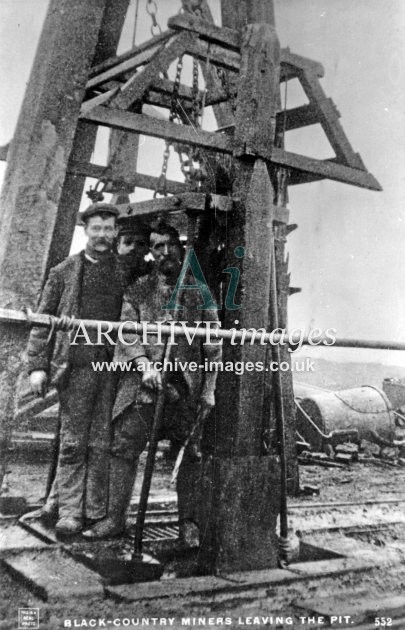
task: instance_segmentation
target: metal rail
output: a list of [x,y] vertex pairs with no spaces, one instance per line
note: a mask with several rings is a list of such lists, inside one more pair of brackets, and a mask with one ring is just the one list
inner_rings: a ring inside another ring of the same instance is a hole
[[100,330],[104,332],[116,332],[120,331],[124,334],[139,334],[145,331],[150,334],[157,334],[170,337],[185,336],[199,338],[223,339],[241,343],[281,345],[303,345],[388,350],[405,350],[405,342],[341,338],[337,338],[331,343],[331,337],[323,334],[315,336],[311,334],[303,337],[290,334],[286,331],[281,334],[273,332],[264,332],[260,329],[222,329],[219,324],[215,325],[215,322],[200,322],[200,326],[194,327],[174,322],[169,323],[129,322],[113,322],[102,320],[87,320],[65,317],[60,318],[50,315],[10,309],[0,308],[0,323],[13,324],[30,327],[31,326],[48,327],[52,329],[73,330],[83,327],[89,330]]

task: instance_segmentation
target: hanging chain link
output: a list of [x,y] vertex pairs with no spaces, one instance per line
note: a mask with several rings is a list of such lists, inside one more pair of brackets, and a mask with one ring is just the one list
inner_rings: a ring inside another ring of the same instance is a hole
[[197,60],[194,56],[193,61],[193,69],[192,92],[192,121],[194,125],[198,126],[199,124],[200,109],[199,88],[198,80],[199,78],[199,65]]
[[[183,55],[178,60],[176,68],[176,72],[171,98],[169,117],[169,122],[174,122],[178,117],[177,107],[180,83],[183,66]],[[154,196],[155,197],[159,194],[167,195],[167,175],[168,163],[170,155],[170,150],[171,142],[166,141],[163,155],[163,159],[161,173],[158,180]],[[179,155],[182,166],[182,158],[180,152]],[[165,78],[167,78],[167,73],[165,73]],[[182,171],[183,173],[183,166]]]
[[[179,158],[181,171],[185,179],[185,183],[192,184],[197,187],[201,181],[205,179],[207,175],[201,164],[201,155],[199,150],[196,146],[190,151],[176,143],[175,148]],[[190,118],[191,125],[196,129],[200,128],[200,120],[202,113],[202,104],[199,91],[199,66],[197,58],[193,58],[192,79],[192,100]],[[183,122],[179,112],[179,103],[182,110],[183,109],[179,100],[179,92],[181,77],[183,66],[183,56],[181,56],[178,61],[176,68],[176,73],[171,96],[169,119],[170,122]],[[167,195],[167,173],[171,143],[166,141],[162,165],[161,173],[159,177],[154,195],[156,197],[158,194]],[[200,17],[202,16],[202,0],[182,0],[182,10]],[[156,13],[157,9],[155,0],[147,0],[147,12],[152,16],[152,30],[156,23]],[[194,161],[200,163],[196,168]],[[167,73],[164,73],[165,78],[168,78]]]
[[157,5],[155,0],[147,0],[146,5],[146,10],[150,17],[151,17],[152,23],[150,31],[152,36],[158,35],[162,33],[161,27],[157,20]]

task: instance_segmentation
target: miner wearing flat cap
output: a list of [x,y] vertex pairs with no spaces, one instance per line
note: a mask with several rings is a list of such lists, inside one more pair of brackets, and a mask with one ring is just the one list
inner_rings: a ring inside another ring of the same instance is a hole
[[117,243],[117,251],[120,268],[123,275],[123,283],[126,287],[131,284],[139,277],[148,274],[152,271],[153,265],[151,261],[144,260],[146,256],[150,251],[150,239],[151,227],[135,215],[121,215],[117,221],[118,232]]
[[[114,373],[93,370],[92,362],[112,360],[114,347],[103,337],[104,345],[85,345],[85,338],[75,337],[76,346],[71,344],[72,339],[67,331],[57,330],[50,338],[48,329],[35,327],[31,331],[27,353],[31,388],[36,395],[44,395],[47,385],[55,385],[58,391],[60,406],[60,447],[55,482],[40,516],[60,516],[55,526],[59,535],[71,535],[80,532],[84,526],[102,519],[105,515],[108,483],[108,454],[110,446],[110,424],[115,391]],[[90,320],[120,321],[123,287],[117,256],[114,251],[119,211],[113,204],[95,202],[79,215],[87,240],[86,248],[78,254],[70,256],[51,270],[37,311],[60,317],[67,316]],[[92,342],[96,331],[86,330]]]

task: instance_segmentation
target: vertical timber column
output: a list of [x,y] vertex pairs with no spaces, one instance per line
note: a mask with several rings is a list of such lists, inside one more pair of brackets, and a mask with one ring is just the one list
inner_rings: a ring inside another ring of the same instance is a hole
[[[58,206],[58,212],[54,227],[46,265],[46,276],[50,269],[69,255],[72,239],[85,182],[85,177],[67,172]],[[124,23],[130,0],[107,0],[99,33],[98,42],[91,65],[96,65],[115,55]],[[88,163],[94,148],[98,126],[79,121],[77,127],[69,160]]]
[[[275,417],[267,391],[266,383],[271,375],[269,371],[245,371],[240,377],[233,372],[221,372],[218,386],[215,442],[212,455],[205,455],[203,464],[201,510],[200,514],[202,535],[200,561],[203,568],[212,572],[259,569],[277,566],[277,553],[276,521],[279,509],[279,464],[274,445],[265,445],[264,436],[274,433]],[[242,28],[241,64],[235,121],[234,154],[236,176],[233,191],[234,198],[238,199],[232,219],[228,226],[227,265],[240,268],[239,292],[237,298],[241,309],[225,311],[225,328],[236,327],[269,329],[270,325],[270,298],[275,190],[270,177],[268,163],[275,137],[275,120],[279,105],[280,46],[274,27],[272,4],[269,0],[250,0],[236,3],[239,13],[238,22],[224,25]],[[262,345],[224,345],[224,360],[243,365],[267,362],[271,358]],[[230,15],[235,3],[223,0],[223,16]],[[251,23],[247,21],[258,16],[262,22]]]
[[[10,150],[1,200],[0,229],[0,306],[20,307],[24,304],[33,306],[40,291],[53,231],[57,217],[58,207],[88,74],[95,52],[102,20],[107,0],[51,0]],[[0,346],[2,350],[0,369],[0,446],[4,448],[9,433],[12,414],[14,386],[27,336],[9,326],[0,326]]]

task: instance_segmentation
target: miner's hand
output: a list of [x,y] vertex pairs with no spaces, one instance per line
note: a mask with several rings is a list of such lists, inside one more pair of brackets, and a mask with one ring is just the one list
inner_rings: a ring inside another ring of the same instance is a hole
[[208,416],[215,405],[215,397],[214,393],[205,393],[207,394],[202,394],[199,403],[197,411],[198,417],[199,422],[204,422]]
[[149,388],[157,390],[162,390],[161,372],[153,368],[149,368],[143,373],[142,380],[143,385]]
[[33,393],[39,396],[44,397],[46,392],[48,377],[47,373],[43,370],[35,370],[29,375],[31,389]]

